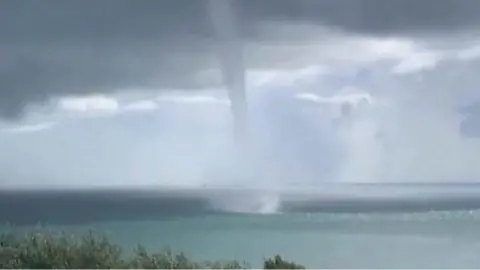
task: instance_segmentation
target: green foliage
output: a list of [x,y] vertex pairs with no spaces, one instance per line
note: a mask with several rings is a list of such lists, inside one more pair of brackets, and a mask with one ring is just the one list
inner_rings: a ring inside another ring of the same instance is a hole
[[79,238],[60,235],[37,233],[26,235],[24,239],[17,239],[11,235],[3,237],[0,249],[0,268],[28,268],[32,269],[75,268],[83,269],[88,268],[121,268],[125,263],[121,258],[121,252],[120,248],[114,245],[110,244],[106,238],[96,236],[91,232],[85,236]]
[[135,251],[135,255],[132,260],[128,264],[129,268],[144,269],[241,269],[248,268],[247,264],[243,264],[236,261],[226,262],[195,262],[187,258],[184,253],[174,254],[169,250],[160,253],[150,254],[142,247],[140,245]]
[[[120,248],[109,242],[107,238],[98,236],[91,232],[82,237],[69,236],[64,234],[44,233],[31,233],[21,237],[17,237],[12,234],[0,235],[0,269],[101,269],[244,269],[251,268],[245,262],[231,261],[197,262],[190,259],[183,253],[175,254],[168,250],[158,253],[148,253],[146,249],[140,246],[135,249],[132,257],[127,259],[123,256]],[[284,260],[278,255],[271,259],[266,259],[264,263],[264,269],[304,269],[305,267]]]
[[304,265],[296,264],[296,263],[284,260],[278,255],[277,255],[273,257],[275,258],[269,258],[264,260],[264,269],[305,269]]

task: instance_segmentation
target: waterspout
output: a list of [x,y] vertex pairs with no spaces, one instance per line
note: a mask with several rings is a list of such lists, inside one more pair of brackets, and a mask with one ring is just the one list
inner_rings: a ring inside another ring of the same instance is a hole
[[245,85],[245,68],[243,56],[243,47],[241,41],[238,37],[237,32],[237,26],[235,23],[235,15],[232,8],[232,0],[208,0],[209,10],[215,32],[217,48],[224,83],[227,88],[231,104],[231,108],[233,119],[233,130],[236,142],[241,143],[246,139],[248,127],[247,105]]

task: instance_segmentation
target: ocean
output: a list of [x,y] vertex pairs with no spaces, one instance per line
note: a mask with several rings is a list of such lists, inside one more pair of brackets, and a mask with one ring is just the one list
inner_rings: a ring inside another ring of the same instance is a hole
[[[429,195],[425,192],[418,196],[396,196],[394,200],[386,200],[387,196],[362,198],[342,196],[316,201],[304,194],[287,197],[260,196],[261,192],[248,196],[253,191],[246,191],[234,194],[225,190],[212,192],[207,196],[192,192],[121,190],[93,190],[73,191],[61,190],[39,191],[0,191],[0,221],[4,224],[1,230],[22,232],[37,229],[39,223],[47,225],[48,229],[80,234],[87,233],[90,229],[107,236],[127,252],[140,244],[153,252],[168,247],[174,251],[182,251],[198,260],[233,259],[248,261],[253,267],[260,266],[263,257],[278,254],[313,268],[480,268],[480,198],[473,190],[480,190],[480,186],[466,186],[463,192],[440,194],[437,189]],[[458,187],[448,187],[444,189],[451,191]],[[215,197],[215,193],[228,195]]]

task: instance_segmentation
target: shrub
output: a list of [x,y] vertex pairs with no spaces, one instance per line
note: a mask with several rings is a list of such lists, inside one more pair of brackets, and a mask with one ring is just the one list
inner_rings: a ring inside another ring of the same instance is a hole
[[[158,253],[148,253],[146,249],[140,246],[135,249],[132,257],[127,259],[123,257],[120,247],[110,243],[107,238],[98,236],[90,232],[82,237],[69,236],[64,234],[44,233],[31,233],[19,238],[11,234],[0,235],[0,269],[100,269],[201,269],[243,269],[250,268],[245,262],[231,261],[196,262],[190,259],[184,253],[175,254],[168,250]],[[264,269],[304,269],[305,267],[291,262],[285,261],[278,255],[271,259],[265,259],[264,264]]]
[[125,264],[121,257],[121,252],[120,248],[114,245],[110,244],[106,238],[95,236],[91,232],[85,236],[79,238],[60,235],[37,233],[29,234],[23,239],[18,239],[12,236],[3,237],[0,249],[0,268],[18,268],[43,269],[62,268],[66,269],[75,268],[83,269],[88,268],[120,268]]
[[248,267],[245,263],[241,263],[237,261],[221,262],[222,261],[212,262],[195,262],[187,258],[187,257],[184,253],[174,254],[169,250],[160,253],[156,253],[149,255],[147,251],[143,247],[139,246],[135,251],[135,256],[127,263],[128,268],[155,269],[243,269]]
[[304,265],[297,264],[293,262],[287,261],[282,259],[280,255],[277,255],[273,257],[275,258],[268,258],[264,260],[264,269],[305,269]]

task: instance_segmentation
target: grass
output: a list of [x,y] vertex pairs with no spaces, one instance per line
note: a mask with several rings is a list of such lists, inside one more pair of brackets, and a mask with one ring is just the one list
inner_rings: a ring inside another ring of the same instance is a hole
[[[134,249],[133,256],[124,256],[120,247],[111,243],[106,237],[97,235],[92,232],[83,236],[71,236],[61,233],[36,232],[27,234],[23,237],[19,237],[13,234],[5,234],[0,237],[0,269],[119,269],[244,269],[251,268],[247,263],[234,260],[230,261],[214,261],[196,262],[182,253],[175,254],[167,249],[157,253],[150,253],[144,248],[140,246]],[[306,269],[302,265],[284,260],[281,256],[277,255],[272,258],[264,258],[264,269]]]

